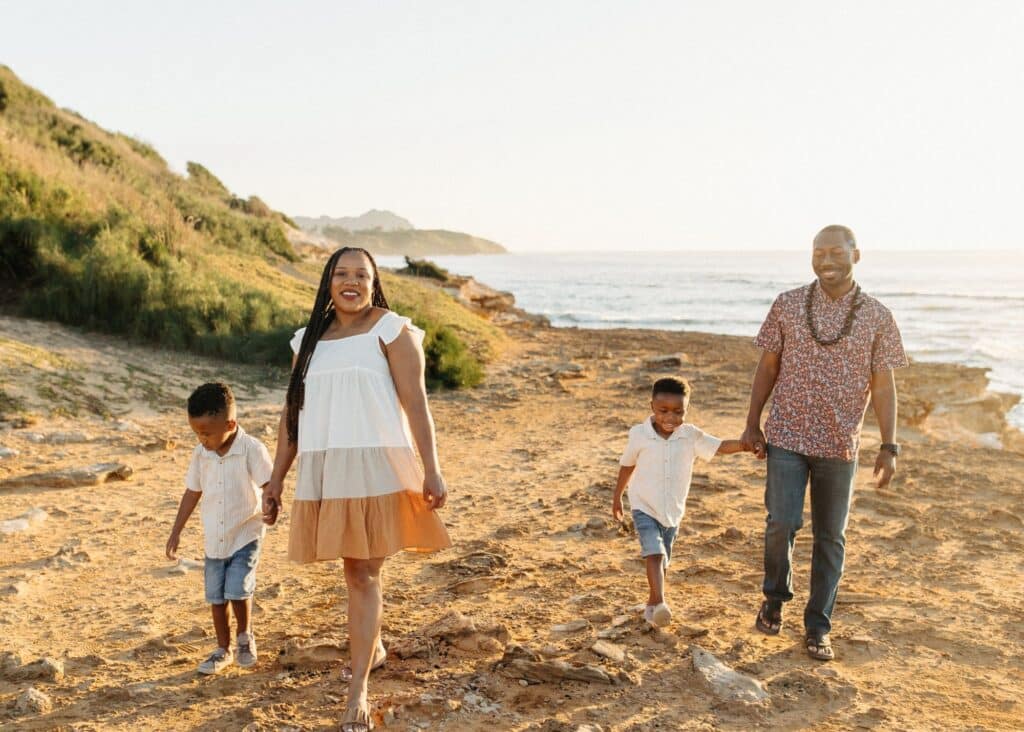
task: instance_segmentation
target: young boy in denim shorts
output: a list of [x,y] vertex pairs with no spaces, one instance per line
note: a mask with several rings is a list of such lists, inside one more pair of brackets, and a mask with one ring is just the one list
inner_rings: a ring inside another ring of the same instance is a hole
[[187,400],[188,420],[200,443],[194,450],[185,480],[186,487],[166,548],[167,558],[176,559],[181,531],[202,497],[201,510],[205,555],[205,599],[211,606],[218,647],[197,669],[202,674],[215,674],[233,662],[227,606],[230,602],[237,624],[237,664],[248,668],[257,662],[256,645],[250,622],[252,596],[255,588],[256,570],[265,529],[262,512],[262,488],[271,480],[272,464],[267,448],[258,440],[246,434],[237,423],[234,397],[229,387],[221,383],[207,383],[197,388]]
[[683,421],[689,404],[691,390],[687,382],[674,378],[661,378],[652,386],[651,417],[630,429],[627,445],[620,459],[620,469],[613,497],[612,513],[616,520],[623,519],[622,495],[628,485],[630,506],[646,567],[649,595],[644,614],[646,621],[658,627],[666,626],[673,616],[664,598],[665,572],[671,556],[673,543],[683,514],[692,476],[692,467],[696,456],[708,461],[717,454],[730,454],[745,451],[741,440],[721,440]]

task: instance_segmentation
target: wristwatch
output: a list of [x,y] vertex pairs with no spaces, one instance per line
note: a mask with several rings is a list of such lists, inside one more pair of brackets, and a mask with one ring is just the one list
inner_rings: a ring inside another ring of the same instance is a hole
[[901,452],[901,448],[900,444],[896,443],[882,443],[879,448],[881,450],[887,451],[891,453],[894,457],[899,457]]

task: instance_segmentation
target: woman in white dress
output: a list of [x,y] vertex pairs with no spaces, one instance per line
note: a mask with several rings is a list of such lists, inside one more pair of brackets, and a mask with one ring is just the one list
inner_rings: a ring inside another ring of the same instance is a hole
[[380,577],[384,558],[401,550],[432,551],[450,546],[449,537],[435,510],[445,504],[447,493],[438,462],[433,421],[427,401],[424,377],[423,331],[388,308],[373,257],[363,249],[346,247],[332,254],[325,267],[308,325],[296,333],[291,343],[294,356],[286,403],[281,417],[273,475],[264,493],[265,522],[274,523],[281,503],[283,480],[297,455],[299,463],[289,540],[289,558],[303,563],[343,558],[348,597],[348,618],[351,660],[348,702],[342,721],[342,732],[357,732],[372,728],[367,689],[369,671],[384,664],[385,650],[379,638],[383,603]]

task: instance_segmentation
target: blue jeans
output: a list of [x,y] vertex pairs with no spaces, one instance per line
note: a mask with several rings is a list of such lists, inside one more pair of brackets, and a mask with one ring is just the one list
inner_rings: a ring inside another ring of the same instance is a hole
[[785,603],[792,599],[792,556],[795,537],[802,524],[804,498],[809,478],[813,542],[809,599],[803,616],[806,632],[827,633],[831,631],[831,617],[844,564],[846,530],[857,462],[837,459],[812,457],[770,445],[767,449],[767,475],[765,501],[767,511],[765,541],[763,593],[767,599]]
[[256,583],[256,570],[260,556],[261,540],[257,539],[240,548],[229,557],[223,559],[205,558],[204,567],[205,598],[207,603],[219,605],[231,600],[245,600],[252,597]]

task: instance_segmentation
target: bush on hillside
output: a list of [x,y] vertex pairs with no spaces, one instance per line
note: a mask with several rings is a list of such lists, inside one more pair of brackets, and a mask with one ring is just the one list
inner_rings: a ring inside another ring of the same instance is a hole
[[114,168],[119,162],[119,157],[110,146],[99,140],[93,139],[85,133],[82,125],[69,122],[56,114],[51,117],[49,130],[52,140],[70,157],[78,164],[90,163],[108,169]]
[[118,133],[117,137],[124,141],[133,151],[142,157],[159,163],[166,166],[166,162],[160,154],[149,144],[129,135]]
[[428,388],[435,390],[441,388],[458,388],[475,386],[483,380],[483,370],[479,361],[470,353],[454,331],[443,325],[417,320],[416,324],[425,331],[424,349],[426,364],[426,380]]
[[258,218],[211,201],[207,198],[184,191],[175,191],[171,196],[184,221],[198,231],[206,233],[217,243],[229,249],[238,250],[259,254],[261,249],[266,248],[290,261],[295,261],[298,257],[285,235],[284,231],[278,222],[271,218]]
[[192,161],[186,163],[186,168],[190,181],[206,192],[214,194],[219,196],[230,197],[230,193],[226,186],[214,175],[206,168],[200,164]]
[[398,273],[411,276],[423,277],[437,280],[443,282],[447,281],[449,277],[448,271],[442,268],[433,262],[425,259],[419,260],[406,256],[405,258],[406,266],[398,271]]

